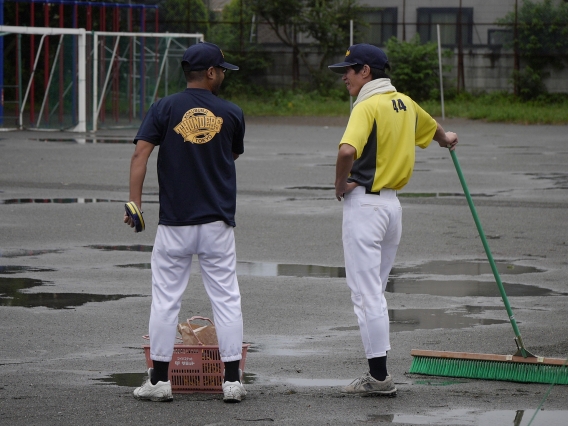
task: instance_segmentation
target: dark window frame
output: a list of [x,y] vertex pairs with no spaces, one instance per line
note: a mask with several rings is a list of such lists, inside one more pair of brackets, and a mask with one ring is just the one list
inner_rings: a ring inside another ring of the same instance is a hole
[[[376,24],[380,25],[380,40],[367,40],[364,36],[360,43],[366,43],[378,46],[385,46],[387,41],[392,37],[397,37],[398,33],[398,7],[363,7],[363,15],[380,12],[380,22],[370,22],[364,21],[368,24]],[[369,28],[360,26],[357,30],[362,33],[369,31]]]
[[[456,35],[455,43],[441,43],[445,47],[456,47],[458,43],[457,31],[458,19],[460,8],[449,8],[445,7],[439,8],[426,7],[424,8],[417,8],[416,28],[417,32],[421,37],[421,42],[424,43],[431,41],[437,42],[437,37],[435,24],[432,23],[432,15],[437,13],[440,14],[446,14],[453,13],[455,17]],[[473,15],[474,9],[471,7],[461,7],[462,21],[461,20],[462,29],[462,46],[469,46],[473,45]],[[425,41],[422,36],[423,32],[427,36]],[[428,22],[420,22],[424,20]]]
[[[509,29],[487,29],[487,43],[489,46],[502,47],[507,47],[508,45],[513,43],[514,33],[513,35],[513,30]],[[494,34],[501,34],[503,35],[502,39],[506,39],[504,43],[496,43],[492,42]]]

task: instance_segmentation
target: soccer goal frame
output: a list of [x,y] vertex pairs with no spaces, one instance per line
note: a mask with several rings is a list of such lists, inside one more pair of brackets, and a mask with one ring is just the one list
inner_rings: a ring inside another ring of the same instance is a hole
[[[82,133],[95,131],[111,122],[107,127],[136,126],[143,117],[150,103],[179,86],[183,78],[179,64],[184,51],[191,44],[205,41],[202,33],[160,33],[87,31],[83,28],[31,27],[0,25],[0,37],[16,36],[16,58],[1,58],[0,66],[5,67],[8,60],[15,62],[15,84],[10,82],[1,87],[3,104],[10,105],[11,115],[7,115],[3,107],[0,119],[0,130],[62,130]],[[29,64],[23,68],[22,47],[29,45],[32,50]],[[6,119],[13,119],[16,127],[12,129],[3,125]],[[124,51],[118,52],[119,41]],[[124,44],[129,45],[129,50],[124,50]],[[113,113],[115,121],[108,119]],[[22,35],[32,38],[22,40]],[[42,37],[34,42],[34,36]],[[130,66],[124,66],[130,60]],[[42,90],[37,90],[38,83]]]
[[[164,39],[166,44],[165,50],[159,54],[156,52],[151,53],[159,60],[159,69],[152,95],[152,100],[156,99],[160,82],[163,77],[172,43],[179,44],[176,39],[193,39],[195,43],[204,41],[204,35],[200,33],[159,33],[137,32],[121,32],[93,31],[93,67],[92,71],[93,79],[92,132],[97,132],[99,125],[99,119],[103,105],[108,92],[108,88],[113,68],[119,66],[120,61],[124,59],[118,50],[120,40],[125,37],[135,40],[139,38],[149,38]],[[99,56],[100,42],[101,37],[110,37],[114,39],[110,58],[105,59],[110,64],[104,67],[104,81],[99,91],[99,70],[101,67],[101,61]],[[140,112],[144,113],[144,99],[140,95]],[[140,68],[144,67],[143,59],[140,57]],[[140,56],[144,55],[142,50],[147,48],[143,47],[140,52]],[[184,50],[189,46],[183,45]],[[141,84],[143,84],[140,77]]]
[[[26,91],[21,103],[17,121],[17,125],[20,130],[24,129],[23,118],[23,114],[27,100],[38,65],[41,51],[44,45],[44,41],[47,36],[54,36],[73,35],[78,37],[77,49],[78,53],[77,61],[77,103],[76,108],[77,120],[77,124],[68,130],[74,132],[86,132],[87,128],[86,115],[86,45],[87,31],[82,28],[77,29],[63,28],[31,27],[13,26],[0,25],[0,35],[4,36],[8,34],[40,35],[42,36],[39,47],[27,86]],[[44,101],[47,94],[47,89],[44,96]],[[43,108],[44,102],[41,103]]]

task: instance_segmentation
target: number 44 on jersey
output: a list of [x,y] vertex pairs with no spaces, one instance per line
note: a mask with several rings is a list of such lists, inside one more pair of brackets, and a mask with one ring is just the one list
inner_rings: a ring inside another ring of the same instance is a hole
[[401,99],[393,99],[392,102],[393,108],[398,114],[399,110],[406,111],[407,108]]

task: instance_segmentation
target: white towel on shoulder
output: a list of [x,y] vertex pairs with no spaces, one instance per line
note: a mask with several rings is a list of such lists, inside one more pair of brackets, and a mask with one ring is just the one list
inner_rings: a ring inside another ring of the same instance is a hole
[[376,94],[391,92],[396,92],[396,88],[391,84],[391,80],[388,78],[380,78],[368,82],[362,87],[356,99],[353,104],[354,105]]

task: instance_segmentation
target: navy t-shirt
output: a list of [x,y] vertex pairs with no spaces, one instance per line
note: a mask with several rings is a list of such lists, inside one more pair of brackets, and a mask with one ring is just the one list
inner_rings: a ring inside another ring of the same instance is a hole
[[243,141],[245,130],[244,116],[242,110],[234,104],[219,98],[207,90],[191,88],[166,97],[156,102],[151,106],[142,123],[134,141],[143,140],[159,146],[157,166],[158,172],[160,208],[158,224],[172,226],[182,226],[203,224],[221,220],[231,226],[235,226],[236,194],[236,174],[233,153],[241,155],[244,151]]

